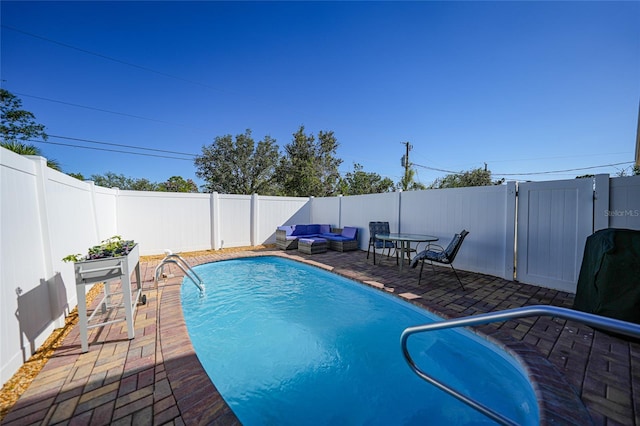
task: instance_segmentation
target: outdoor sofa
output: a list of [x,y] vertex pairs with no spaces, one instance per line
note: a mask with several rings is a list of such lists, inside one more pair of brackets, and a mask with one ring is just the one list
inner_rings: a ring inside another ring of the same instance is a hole
[[278,227],[276,231],[276,246],[283,250],[287,250],[298,249],[298,239],[319,238],[327,240],[329,249],[342,252],[345,251],[355,250],[358,248],[357,233],[357,228],[354,227],[334,228],[327,224],[309,224],[307,225],[288,225]]

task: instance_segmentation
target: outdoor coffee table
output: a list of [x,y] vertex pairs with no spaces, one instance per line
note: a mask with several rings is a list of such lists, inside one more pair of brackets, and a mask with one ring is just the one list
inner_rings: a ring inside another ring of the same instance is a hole
[[325,253],[327,250],[328,243],[327,240],[323,238],[314,237],[312,238],[302,238],[298,239],[298,251],[307,254]]

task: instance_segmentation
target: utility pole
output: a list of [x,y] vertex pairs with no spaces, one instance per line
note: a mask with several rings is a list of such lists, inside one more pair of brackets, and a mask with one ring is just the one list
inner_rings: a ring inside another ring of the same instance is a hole
[[405,177],[408,173],[410,166],[409,158],[409,154],[410,150],[414,147],[408,142],[404,142],[401,144],[404,144],[406,149],[406,154],[403,156],[402,161],[402,165],[404,166],[405,170]]
[[408,142],[403,142],[401,143],[405,145],[406,151],[405,155],[401,158],[401,163],[403,167],[404,165],[405,171],[403,182],[404,181],[403,189],[406,190],[408,189],[410,182],[409,183],[410,172],[409,174],[411,164],[409,160],[409,154],[410,150],[414,147]]
[[635,166],[640,169],[640,101],[639,103],[638,115],[637,128],[636,141],[635,160]]

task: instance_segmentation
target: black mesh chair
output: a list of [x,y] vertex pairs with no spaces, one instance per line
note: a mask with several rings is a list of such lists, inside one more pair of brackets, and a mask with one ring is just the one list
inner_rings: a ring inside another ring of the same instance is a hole
[[460,233],[455,235],[449,244],[446,249],[438,245],[432,244],[425,250],[417,254],[411,262],[411,267],[415,268],[418,262],[421,262],[419,281],[420,286],[423,267],[425,261],[430,261],[435,274],[436,272],[432,262],[447,264],[451,267],[463,290],[464,288],[453,265],[456,256],[465,238],[469,232],[464,230]]
[[[375,237],[376,234],[390,234],[390,229],[389,222],[384,222],[379,221],[375,222],[369,222],[369,229],[370,235],[368,248],[367,255],[367,259],[369,259],[369,253],[373,247],[373,257],[374,265],[376,262],[376,249],[382,249],[382,254],[384,254],[384,249],[388,249],[387,257],[389,257],[392,247],[395,251],[397,247],[395,243],[396,242],[377,239]],[[398,263],[397,250],[396,252],[396,263]]]

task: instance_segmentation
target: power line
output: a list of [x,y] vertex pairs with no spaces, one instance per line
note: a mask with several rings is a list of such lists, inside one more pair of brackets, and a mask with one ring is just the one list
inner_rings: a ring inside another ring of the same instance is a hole
[[600,157],[604,155],[628,155],[631,153],[628,151],[624,152],[614,152],[606,153],[574,155],[544,157],[532,158],[509,159],[497,160],[487,160],[487,163],[502,163],[506,162],[527,161],[539,161],[543,160],[564,159],[571,159],[583,157],[592,157],[596,156]]
[[37,96],[22,93],[18,92],[12,92],[17,95],[46,101],[76,107],[97,111],[129,117],[139,119],[157,122],[168,124],[176,124],[165,121],[146,117],[125,113],[103,109],[95,107],[87,106],[53,99]]
[[[578,168],[549,171],[532,172],[518,173],[497,173],[491,172],[492,175],[497,176],[526,176],[530,175],[553,174],[585,170],[600,168],[605,167],[611,167],[621,165],[626,165],[634,163],[632,162],[622,162],[618,163],[614,163],[602,165]],[[458,171],[453,171],[430,167],[414,163],[412,165],[430,170],[432,170],[457,175],[462,173]]]
[[634,162],[622,162],[616,163],[594,166],[586,167],[579,168],[567,169],[552,171],[532,172],[524,173],[492,173],[492,175],[503,176],[521,176],[530,175],[551,174],[569,172],[585,170],[600,168],[605,167],[611,167],[615,166],[628,164],[632,164]]
[[142,70],[150,72],[170,78],[211,89],[216,91],[223,92],[222,90],[206,84],[192,80],[187,79],[150,68],[128,62],[102,54],[61,42],[42,36],[35,34],[6,25],[1,25],[1,27],[19,33],[67,48],[98,57],[114,62]]
[[417,167],[419,167],[430,170],[442,172],[452,174],[460,174],[460,172],[458,171],[453,171],[436,168],[434,168],[418,164],[414,163],[410,163],[413,165]]
[[104,148],[90,147],[79,145],[68,144],[62,143],[52,142],[36,140],[28,140],[29,142],[40,143],[77,148],[81,148],[86,149],[103,151],[119,153],[142,156],[151,157],[163,158],[187,161],[193,161],[193,159],[176,157],[168,156],[153,154],[142,153],[127,151],[110,149]]
[[163,150],[136,146],[105,142],[90,140],[86,139],[69,137],[53,135],[48,135],[49,137],[68,140],[104,145],[115,146],[136,149],[141,150],[158,152],[174,154],[183,155],[192,157],[196,157],[198,155],[196,154],[179,152],[175,151]]
[[173,125],[195,130],[209,131],[210,130],[203,127],[198,127],[162,120],[126,113],[115,111],[79,104],[43,97],[17,92],[11,92],[21,96],[45,101],[55,103],[101,112],[144,120],[166,124]]

